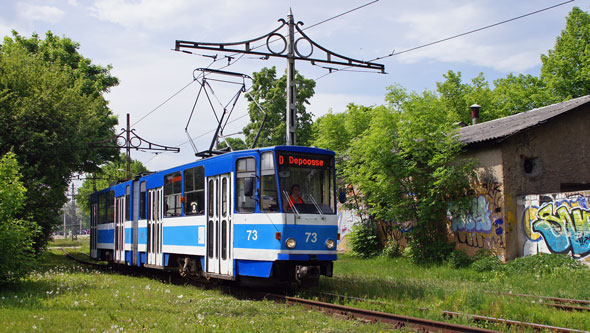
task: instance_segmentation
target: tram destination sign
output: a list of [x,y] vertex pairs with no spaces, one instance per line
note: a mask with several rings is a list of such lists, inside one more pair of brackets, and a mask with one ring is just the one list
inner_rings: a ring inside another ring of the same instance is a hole
[[277,160],[279,167],[295,167],[318,168],[327,168],[331,167],[332,157],[333,156],[311,154],[291,153],[279,152],[277,156]]

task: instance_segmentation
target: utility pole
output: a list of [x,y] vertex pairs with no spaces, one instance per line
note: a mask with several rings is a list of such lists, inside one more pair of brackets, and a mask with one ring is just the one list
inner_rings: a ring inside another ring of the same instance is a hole
[[[321,46],[309,38],[300,27],[304,25],[299,20],[296,24],[291,10],[286,21],[282,18],[278,20],[281,24],[278,28],[262,36],[241,42],[221,43],[197,42],[177,40],[175,44],[175,51],[193,54],[186,49],[196,49],[228,53],[241,53],[261,56],[263,60],[272,57],[287,58],[287,74],[286,139],[286,145],[296,145],[296,103],[295,60],[302,60],[309,61],[312,65],[323,64],[335,65],[344,68],[354,67],[386,73],[384,65],[355,59],[340,55]],[[308,54],[298,48],[298,45],[307,44],[310,50]],[[270,43],[278,42],[283,44],[277,48],[271,48]],[[287,30],[286,36],[279,31],[286,26]],[[324,67],[331,72],[339,68]],[[319,57],[314,56],[315,49],[319,50]],[[218,55],[204,55],[216,59]],[[297,32],[301,37],[294,39]],[[226,56],[230,62],[233,56]],[[262,44],[253,46],[257,42]]]
[[286,145],[296,145],[296,96],[295,73],[295,43],[294,36],[295,24],[291,9],[288,16],[288,29],[289,33],[288,38],[287,69],[287,102],[286,125]]
[[[71,192],[73,216],[72,222],[71,224],[72,228],[75,226],[77,218],[75,200],[75,186],[74,182],[72,182],[71,187]],[[72,240],[74,237],[74,233],[72,230]],[[81,230],[81,220],[80,222],[80,232]]]
[[89,146],[96,148],[108,148],[117,149],[125,148],[126,154],[126,180],[131,180],[131,175],[130,167],[131,161],[131,149],[139,150],[160,151],[166,151],[178,153],[181,148],[164,146],[150,142],[142,138],[135,133],[135,129],[130,129],[130,116],[127,112],[126,119],[126,128],[121,129],[119,134],[109,139],[90,143]]

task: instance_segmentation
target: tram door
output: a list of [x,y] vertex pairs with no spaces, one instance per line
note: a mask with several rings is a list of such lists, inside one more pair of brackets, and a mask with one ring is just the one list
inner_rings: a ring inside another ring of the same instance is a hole
[[97,218],[98,210],[98,204],[92,204],[91,207],[91,212],[90,239],[91,257],[96,259],[97,255],[97,224],[98,216]]
[[148,220],[147,222],[148,226],[147,263],[149,265],[153,265],[162,266],[163,261],[162,250],[162,205],[163,207],[162,197],[163,191],[161,187],[160,188],[154,189],[148,191]]
[[232,209],[231,201],[232,197],[231,184],[231,173],[207,178],[208,193],[207,220],[207,262],[206,269],[208,273],[227,275],[233,275],[233,258],[232,235]]
[[124,245],[125,237],[125,196],[122,196],[115,199],[115,261],[123,262],[125,259],[125,243]]

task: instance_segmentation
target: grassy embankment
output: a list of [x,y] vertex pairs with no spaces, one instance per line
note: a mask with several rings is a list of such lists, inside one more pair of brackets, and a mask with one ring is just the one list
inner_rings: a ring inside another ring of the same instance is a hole
[[[454,311],[557,326],[586,330],[590,330],[590,312],[569,312],[555,309],[542,305],[548,301],[538,298],[521,298],[505,295],[503,293],[516,293],[590,300],[590,289],[587,282],[590,281],[590,269],[574,263],[565,256],[546,255],[522,258],[490,271],[479,272],[472,268],[452,268],[448,265],[424,267],[412,264],[407,258],[388,258],[360,259],[342,255],[335,265],[335,277],[331,279],[322,279],[320,285],[316,290],[383,301],[389,305],[367,305],[363,306],[376,310],[429,318],[437,320],[442,319],[441,310]],[[457,319],[458,323],[468,323],[467,319]],[[359,305],[351,301],[348,305]],[[489,327],[502,330],[506,328]]]
[[[376,331],[387,329],[386,325],[370,324],[344,320],[299,307],[282,305],[269,301],[258,301],[238,300],[214,290],[204,290],[189,286],[175,286],[146,278],[132,277],[94,271],[79,265],[66,258],[60,250],[51,248],[44,256],[37,271],[19,284],[0,287],[0,331],[15,332],[35,331],[54,332],[105,332],[150,330],[174,332],[181,331],[253,332],[300,331],[344,332],[349,331]],[[88,239],[75,242],[59,242],[64,246],[82,246],[78,249],[67,249],[82,257],[88,250]]]
[[[181,329],[196,331],[374,331],[390,327],[343,320],[300,308],[281,305],[271,302],[242,301],[212,290],[201,290],[195,287],[170,285],[146,278],[131,277],[93,271],[72,262],[56,249],[51,249],[43,258],[37,271],[19,284],[0,287],[0,331],[109,331],[154,329],[160,331],[176,331]],[[440,310],[463,312],[586,330],[590,330],[590,312],[567,312],[543,306],[543,300],[537,298],[523,299],[502,295],[502,293],[521,293],[583,299],[590,299],[590,290],[585,282],[590,280],[590,268],[574,268],[541,258],[522,260],[492,271],[478,272],[471,268],[455,269],[446,265],[423,267],[412,264],[405,258],[394,259],[381,257],[367,260],[354,258],[344,255],[335,263],[335,278],[322,278],[318,290],[385,301],[388,305],[362,305],[377,310],[441,320]],[[88,239],[76,241],[60,241],[49,246],[81,246],[67,250],[83,258],[88,252]],[[455,319],[455,322],[469,324],[469,319]]]

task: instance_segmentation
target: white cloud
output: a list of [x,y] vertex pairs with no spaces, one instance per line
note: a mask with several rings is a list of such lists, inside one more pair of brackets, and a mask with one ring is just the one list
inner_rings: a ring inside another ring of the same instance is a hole
[[[502,25],[450,40],[401,55],[396,58],[405,63],[415,63],[423,61],[439,61],[457,63],[468,63],[473,65],[489,67],[501,72],[519,72],[528,70],[540,64],[539,55],[547,45],[546,41],[542,38],[521,39],[515,36],[514,25]],[[399,52],[412,47],[429,43],[460,34],[495,22],[486,20],[490,17],[502,17],[502,14],[490,14],[494,11],[478,2],[474,2],[456,7],[442,8],[430,13],[422,13],[408,12],[399,16],[398,21],[407,29],[401,47],[395,50]]]
[[50,6],[38,6],[29,4],[19,3],[17,6],[19,12],[22,17],[28,20],[33,21],[42,21],[46,22],[55,23],[59,22],[63,17],[65,13],[60,9],[56,7]]
[[96,17],[102,20],[119,24],[128,27],[140,26],[146,28],[156,29],[161,28],[165,25],[176,25],[177,21],[176,16],[187,10],[191,2],[187,0],[171,0],[167,1],[153,0],[143,0],[130,2],[125,0],[97,0],[91,9]]

